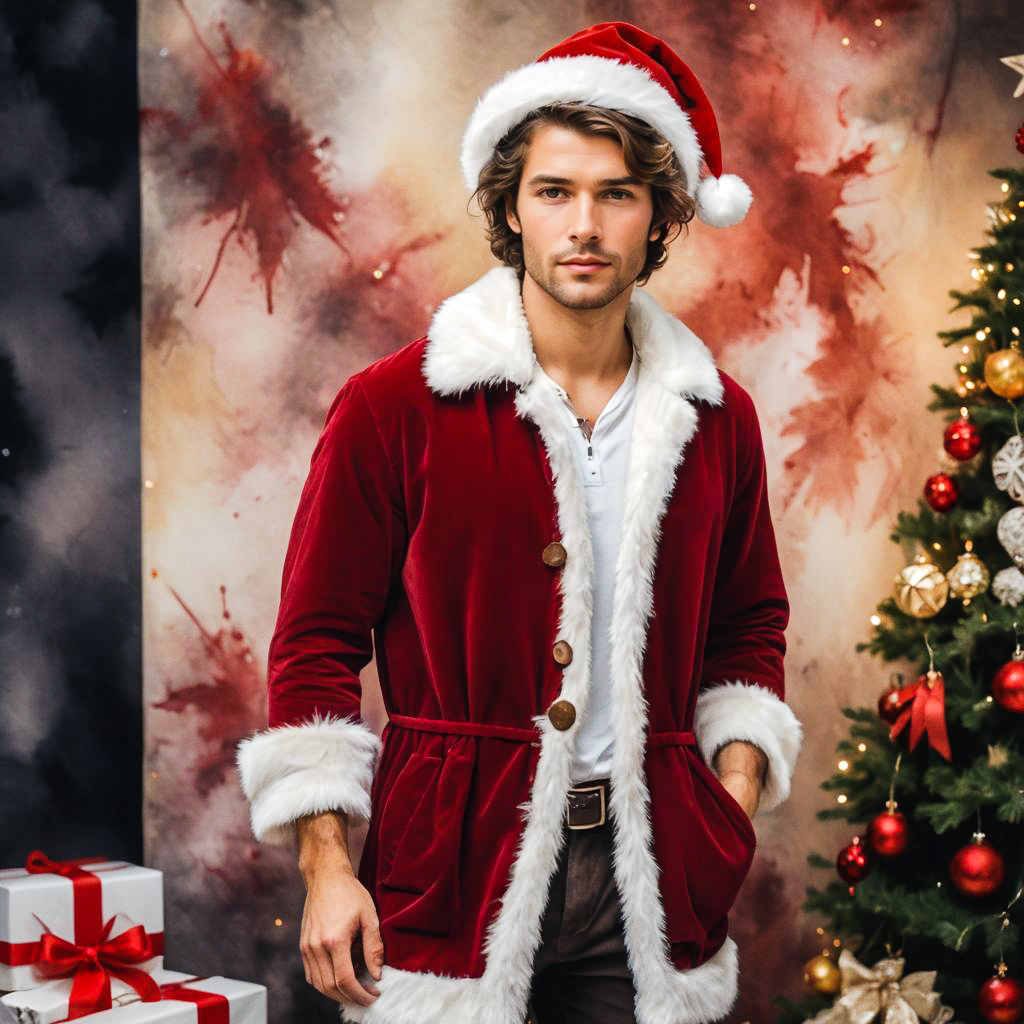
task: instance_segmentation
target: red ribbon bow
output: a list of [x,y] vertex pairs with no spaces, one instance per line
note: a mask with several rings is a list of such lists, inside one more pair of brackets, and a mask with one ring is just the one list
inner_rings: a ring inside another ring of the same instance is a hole
[[110,977],[115,976],[135,990],[144,1002],[161,1000],[160,988],[152,977],[143,970],[128,966],[150,959],[153,953],[149,937],[141,924],[131,927],[113,939],[109,938],[116,916],[107,920],[97,945],[79,945],[61,938],[48,931],[40,938],[38,970],[49,978],[73,977],[68,1016],[63,1020],[69,1020],[112,1008]]
[[930,746],[948,761],[952,761],[950,745],[946,728],[944,679],[940,671],[929,671],[913,682],[900,689],[894,702],[898,707],[913,701],[902,712],[890,731],[890,738],[894,740],[910,721],[910,751],[914,750],[922,735],[927,734]]

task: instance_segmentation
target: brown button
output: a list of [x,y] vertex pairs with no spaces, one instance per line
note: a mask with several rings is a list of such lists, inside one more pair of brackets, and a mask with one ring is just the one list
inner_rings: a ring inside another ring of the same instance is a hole
[[573,652],[571,647],[565,640],[559,640],[553,645],[552,652],[555,661],[559,664],[564,666],[571,663],[573,656]]
[[563,731],[568,729],[574,724],[576,717],[576,710],[573,704],[567,700],[558,700],[549,707],[547,714],[553,726],[558,730]]
[[558,541],[553,541],[543,548],[543,562],[550,567],[559,568],[565,564],[567,553],[565,547]]

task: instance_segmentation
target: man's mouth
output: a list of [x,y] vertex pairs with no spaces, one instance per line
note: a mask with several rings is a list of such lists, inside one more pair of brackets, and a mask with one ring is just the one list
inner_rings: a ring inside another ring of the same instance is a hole
[[607,262],[591,259],[574,259],[563,261],[561,265],[569,267],[579,272],[595,272],[603,267],[610,266]]

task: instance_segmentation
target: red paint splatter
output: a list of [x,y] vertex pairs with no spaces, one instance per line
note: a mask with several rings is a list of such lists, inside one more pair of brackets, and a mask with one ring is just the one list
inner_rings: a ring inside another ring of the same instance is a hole
[[[889,173],[872,144],[854,143],[824,168],[806,169],[808,153],[821,154],[821,137],[843,137],[863,120],[865,98],[854,83],[838,91],[827,108],[815,84],[801,77],[805,69],[786,60],[787,46],[776,47],[771,36],[759,31],[745,6],[717,8],[701,27],[702,78],[730,82],[711,96],[724,137],[725,168],[748,180],[756,198],[746,221],[731,237],[708,232],[697,244],[733,254],[733,272],[725,262],[714,287],[696,302],[679,299],[677,313],[712,349],[720,366],[730,371],[733,345],[740,365],[753,336],[765,335],[784,348],[788,338],[777,322],[780,280],[789,275],[806,282],[806,303],[823,327],[806,374],[813,397],[791,409],[780,427],[789,455],[782,478],[774,483],[777,514],[796,501],[810,509],[833,508],[848,515],[855,509],[861,464],[888,458],[892,466],[872,470],[883,478],[875,511],[883,510],[900,478],[893,451],[900,428],[893,410],[906,374],[906,360],[897,358],[892,328],[880,318],[864,315],[863,295],[887,286],[874,231],[892,230],[891,223],[860,216],[855,230],[843,213],[858,201],[848,194],[873,176]],[[677,6],[668,0],[655,0],[644,7],[644,17],[653,23],[679,26],[680,38],[687,37]],[[802,10],[801,24],[812,37],[815,22],[825,25],[826,9],[820,4]],[[759,381],[739,375],[758,400]],[[737,59],[737,53],[756,53],[757,60]],[[891,219],[893,213],[880,204],[880,216]]]
[[190,708],[198,713],[197,737],[199,753],[194,768],[195,791],[204,796],[225,782],[234,769],[235,750],[240,739],[259,727],[265,714],[265,684],[243,632],[231,623],[226,603],[226,587],[220,586],[224,624],[214,632],[206,628],[173,587],[168,588],[197,628],[202,641],[204,657],[207,661],[206,677],[170,689],[162,700],[153,702],[152,707],[181,716]]
[[142,127],[161,128],[173,142],[195,144],[183,154],[180,172],[185,181],[197,178],[207,186],[202,205],[204,223],[233,214],[233,219],[219,243],[212,271],[194,305],[199,306],[218,270],[226,245],[233,234],[243,246],[248,239],[255,244],[259,268],[253,276],[263,277],[269,314],[273,312],[272,281],[302,218],[349,254],[338,235],[338,221],[344,217],[344,202],[333,197],[323,180],[324,169],[318,151],[329,144],[327,136],[315,143],[308,128],[275,96],[268,61],[253,50],[237,48],[224,22],[218,22],[228,60],[224,66],[205,44],[183,0],[178,1],[191,26],[208,65],[208,74],[197,84],[198,96],[195,120],[184,122],[175,111],[144,107],[139,114]]

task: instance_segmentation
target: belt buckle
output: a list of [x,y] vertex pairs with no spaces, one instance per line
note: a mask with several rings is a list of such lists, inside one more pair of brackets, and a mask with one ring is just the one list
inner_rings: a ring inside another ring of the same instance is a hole
[[573,809],[571,801],[574,794],[580,795],[595,792],[599,793],[600,816],[598,821],[578,823],[574,824],[568,821],[568,828],[574,830],[581,830],[595,828],[606,823],[606,787],[602,782],[591,786],[584,785],[571,787],[569,791],[569,805],[567,809],[567,816],[570,816]]

